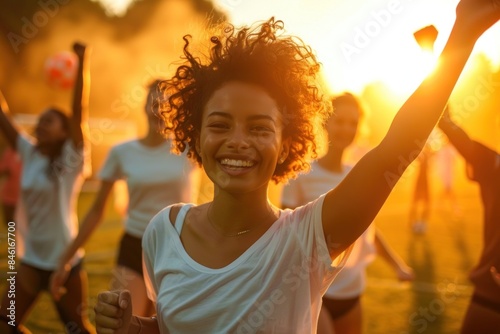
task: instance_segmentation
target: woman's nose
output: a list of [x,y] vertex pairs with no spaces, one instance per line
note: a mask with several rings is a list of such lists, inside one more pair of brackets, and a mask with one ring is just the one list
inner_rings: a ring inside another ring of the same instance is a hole
[[236,149],[241,149],[248,148],[249,146],[249,140],[248,135],[244,130],[239,128],[235,128],[231,132],[227,141],[227,143],[228,147]]

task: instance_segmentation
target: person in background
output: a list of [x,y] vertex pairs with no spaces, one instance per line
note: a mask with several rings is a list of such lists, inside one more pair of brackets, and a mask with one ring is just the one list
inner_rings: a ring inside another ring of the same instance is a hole
[[126,180],[127,184],[128,204],[126,208],[125,230],[120,242],[114,276],[111,285],[112,289],[128,289],[133,296],[134,310],[142,316],[152,315],[154,311],[152,304],[147,296],[143,273],[141,239],[149,221],[165,206],[178,202],[195,203],[198,191],[200,175],[200,170],[183,155],[170,154],[171,141],[164,138],[161,132],[162,121],[158,116],[159,101],[158,88],[159,81],[156,80],[149,84],[147,98],[144,109],[148,122],[148,131],[144,137],[130,140],[112,147],[110,152],[99,174],[101,184],[93,203],[81,225],[79,234],[61,255],[58,267],[51,278],[51,292],[57,301],[65,290],[61,289],[68,276],[68,263],[94,232],[102,220],[106,202],[117,180]]
[[431,199],[429,179],[429,175],[431,166],[432,150],[430,144],[427,142],[417,158],[417,163],[418,167],[416,175],[413,193],[410,204],[409,215],[409,219],[411,227],[414,233],[418,234],[422,234],[426,232],[431,210]]
[[[435,161],[438,173],[443,186],[441,194],[440,200],[445,201],[439,207],[445,215],[451,214],[455,218],[460,218],[462,214],[457,198],[454,187],[455,167],[457,155],[456,149],[452,146],[446,138],[436,153],[435,157]],[[447,136],[440,135],[444,138]]]
[[[412,280],[414,275],[412,270],[390,247],[385,241],[381,233],[372,223],[363,234],[355,242],[350,255],[344,266],[326,292],[323,298],[323,304],[318,323],[318,334],[340,333],[353,334],[362,333],[362,312],[361,297],[366,285],[366,275],[365,268],[374,258],[377,253],[394,269],[399,279],[403,281]],[[358,127],[364,113],[362,106],[358,98],[350,93],[345,93],[331,99],[334,113],[327,122],[325,128],[328,138],[328,150],[325,156],[312,163],[310,172],[301,175],[284,186],[281,199],[281,207],[286,208],[296,208],[314,200],[341,182],[352,168],[343,162],[344,151],[353,143],[358,132]]]
[[500,291],[499,278],[496,269],[500,267],[500,154],[494,150],[473,139],[459,126],[450,118],[450,107],[447,107],[443,116],[439,123],[439,127],[448,138],[450,142],[467,163],[467,175],[470,180],[478,183],[483,207],[483,246],[479,261],[472,270],[469,277],[472,282],[474,289],[460,332],[464,334],[473,333],[497,333],[500,326]]
[[[90,175],[89,149],[87,145],[88,119],[88,101],[90,73],[88,67],[89,49],[81,43],[74,43],[73,48],[79,62],[73,96],[72,112],[70,117],[58,109],[49,108],[40,115],[35,130],[35,140],[19,132],[7,116],[7,104],[0,93],[0,129],[9,144],[19,155],[22,161],[20,217],[16,222],[17,237],[21,239],[25,249],[17,248],[17,255],[20,261],[15,278],[15,300],[6,289],[1,301],[0,314],[0,333],[29,332],[22,324],[40,293],[49,289],[49,278],[57,266],[59,258],[62,252],[78,233],[78,223],[76,205],[78,195],[85,177]],[[68,278],[64,285],[68,293],[54,304],[67,332],[90,333],[96,332],[88,318],[87,305],[87,275],[82,265],[83,253],[79,252],[68,261]],[[8,306],[15,305],[15,319],[12,319]],[[18,240],[17,245],[22,242]]]

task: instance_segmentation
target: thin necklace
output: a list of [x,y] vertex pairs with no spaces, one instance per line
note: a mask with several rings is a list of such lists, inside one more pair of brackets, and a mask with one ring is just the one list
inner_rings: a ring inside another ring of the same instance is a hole
[[[214,202],[211,202],[207,210],[207,214],[206,215],[209,222],[214,229],[219,233],[225,237],[237,237],[247,233],[251,231],[253,229],[247,229],[237,232],[233,234],[226,234],[224,233],[218,228],[216,226],[212,221],[209,214],[212,207],[212,203]],[[269,213],[273,213],[272,209]],[[267,218],[270,214],[269,214],[265,217]]]

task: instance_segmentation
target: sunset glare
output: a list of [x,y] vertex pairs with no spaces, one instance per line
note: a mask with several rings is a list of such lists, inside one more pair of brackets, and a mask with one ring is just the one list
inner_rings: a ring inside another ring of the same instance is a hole
[[[397,93],[405,95],[409,94],[424,77],[434,68],[436,56],[422,52],[413,37],[414,32],[427,25],[434,24],[439,32],[435,47],[436,55],[443,48],[443,44],[451,29],[454,9],[459,1],[453,0],[423,0],[418,2],[409,0],[375,0],[368,2],[360,0],[342,1],[303,0],[283,1],[274,1],[216,0],[217,4],[228,13],[231,20],[235,25],[250,24],[255,21],[261,21],[273,16],[284,21],[286,33],[299,35],[305,42],[313,47],[324,67],[324,73],[331,90],[335,92],[346,90],[360,92],[367,83],[379,81],[384,82]],[[496,67],[500,64],[500,28],[498,24],[478,41],[474,52],[484,52]]]

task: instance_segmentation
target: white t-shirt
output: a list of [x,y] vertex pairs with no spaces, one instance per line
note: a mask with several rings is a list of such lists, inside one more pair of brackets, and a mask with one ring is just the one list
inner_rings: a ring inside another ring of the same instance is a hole
[[[376,250],[374,242],[375,234],[375,229],[373,225],[369,225],[371,226],[357,239],[352,248],[350,255],[343,268],[327,291],[325,297],[341,299],[346,299],[355,297],[361,295],[365,288],[366,284],[365,269],[368,264],[372,262],[376,254]],[[300,175],[296,180],[290,180],[288,184],[284,186],[281,199],[283,207],[297,207],[305,204],[319,197],[338,185],[342,181],[352,168],[349,166],[342,166],[343,170],[341,173],[336,173],[323,169],[317,162],[313,162],[310,173]]]
[[185,250],[179,236],[186,213],[194,205],[186,203],[181,209],[173,226],[169,218],[170,208],[166,208],[153,218],[143,237],[145,276],[150,298],[156,302],[160,333],[274,333],[293,334],[316,333],[317,321],[323,295],[345,260],[345,252],[332,263],[324,237],[321,219],[321,212],[324,196],[316,201],[296,210],[281,210],[279,219],[249,248],[237,259],[223,268],[214,269],[203,266],[192,259]]
[[[20,134],[17,141],[17,150],[22,160],[21,195],[20,212],[17,216],[19,245],[22,245],[17,250],[17,254],[25,263],[44,270],[54,270],[57,266],[61,254],[77,235],[78,231],[78,221],[76,207],[77,198],[84,179],[90,172],[90,164],[87,158],[89,151],[82,148],[76,148],[71,140],[67,140],[64,144],[61,155],[54,164],[58,170],[54,175],[49,176],[49,158],[38,151],[29,139]],[[83,249],[80,249],[73,258],[71,264],[76,264],[83,255]]]
[[126,179],[129,197],[125,229],[128,233],[136,237],[141,238],[151,218],[168,205],[180,202],[188,203],[195,202],[198,191],[200,172],[187,158],[185,154],[179,155],[170,153],[171,141],[166,141],[160,145],[152,147],[141,144],[139,140],[135,139],[117,145],[112,148],[99,174],[100,180],[113,181],[121,179]]

